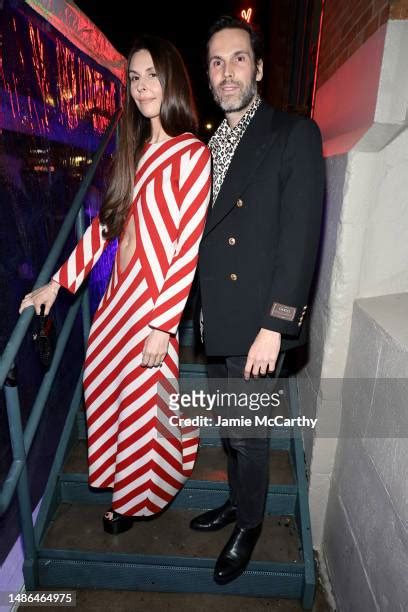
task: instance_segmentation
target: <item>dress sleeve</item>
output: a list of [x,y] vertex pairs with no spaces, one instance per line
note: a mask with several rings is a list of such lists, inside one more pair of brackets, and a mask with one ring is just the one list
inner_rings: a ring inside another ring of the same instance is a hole
[[84,234],[66,261],[52,277],[53,279],[72,293],[76,293],[81,284],[100,257],[108,242],[102,235],[102,231],[105,226],[101,225],[99,221],[99,216],[96,216],[86,230]]
[[190,291],[197,265],[199,245],[203,234],[208,206],[211,193],[211,155],[209,149],[202,143],[198,142],[190,151],[190,159],[180,177],[180,221],[175,251],[161,290],[155,302],[149,326],[174,334],[177,332],[178,326]]

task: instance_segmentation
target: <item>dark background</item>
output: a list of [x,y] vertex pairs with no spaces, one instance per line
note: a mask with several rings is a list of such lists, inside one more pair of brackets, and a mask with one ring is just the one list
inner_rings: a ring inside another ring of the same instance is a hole
[[[208,29],[219,16],[226,14],[239,17],[242,10],[247,8],[249,4],[235,0],[211,1],[201,4],[197,3],[169,2],[165,3],[149,2],[131,5],[123,2],[116,3],[123,6],[123,10],[112,11],[114,6],[111,2],[103,2],[96,0],[80,0],[75,3],[95,24],[107,37],[116,50],[127,58],[134,39],[140,33],[154,34],[169,39],[180,51],[189,71],[198,108],[203,123],[222,118],[212,101],[208,87],[205,70],[205,47]],[[253,7],[251,22],[260,26],[265,38],[269,18],[270,8],[274,2],[270,0],[259,0],[249,5]]]
[[113,11],[113,3],[96,0],[79,0],[75,3],[96,25],[107,37],[115,48],[126,58],[137,34],[144,32],[161,36],[172,41],[180,51],[188,67],[201,119],[201,126],[210,121],[217,125],[222,116],[212,101],[207,83],[205,63],[205,48],[208,29],[219,16],[228,14],[239,18],[242,10],[252,8],[251,24],[259,28],[263,35],[265,44],[264,71],[261,93],[269,103],[280,109],[306,115],[310,113],[321,8],[321,0],[255,0],[248,2],[237,0],[215,0],[200,4],[179,2],[158,4],[154,2],[134,6],[117,1],[118,8],[123,4],[123,10]]

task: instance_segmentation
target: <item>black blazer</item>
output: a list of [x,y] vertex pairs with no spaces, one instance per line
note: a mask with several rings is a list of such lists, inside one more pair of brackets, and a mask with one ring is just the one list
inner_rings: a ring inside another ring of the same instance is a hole
[[274,109],[262,101],[238,145],[213,208],[209,210],[199,253],[198,277],[204,324],[204,342],[207,355],[246,355],[261,327],[282,333],[282,350],[306,343],[308,300],[315,265],[321,226],[324,184],[324,164],[320,131],[313,120],[288,114]]

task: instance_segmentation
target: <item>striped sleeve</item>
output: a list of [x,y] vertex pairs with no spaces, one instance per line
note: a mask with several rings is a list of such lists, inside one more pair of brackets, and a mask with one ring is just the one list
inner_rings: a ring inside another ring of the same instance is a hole
[[103,226],[99,223],[99,216],[96,216],[86,230],[83,236],[66,261],[51,278],[74,294],[76,292],[90,271],[101,255],[108,242],[102,235]]
[[209,149],[202,142],[197,142],[190,152],[190,158],[180,177],[179,195],[180,199],[180,220],[176,248],[160,292],[155,302],[149,326],[174,334],[177,332],[178,326],[190,291],[198,261],[198,251],[204,228],[211,191],[211,157]]

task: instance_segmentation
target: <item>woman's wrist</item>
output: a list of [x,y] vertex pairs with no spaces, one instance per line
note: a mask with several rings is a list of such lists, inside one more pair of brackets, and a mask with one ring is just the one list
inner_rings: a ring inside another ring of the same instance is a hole
[[51,279],[48,284],[49,287],[54,294],[55,295],[57,295],[60,287],[59,283],[53,279]]
[[152,331],[161,332],[163,334],[167,334],[165,335],[170,336],[170,332],[168,332],[159,328],[154,327],[150,326],[152,330]]

